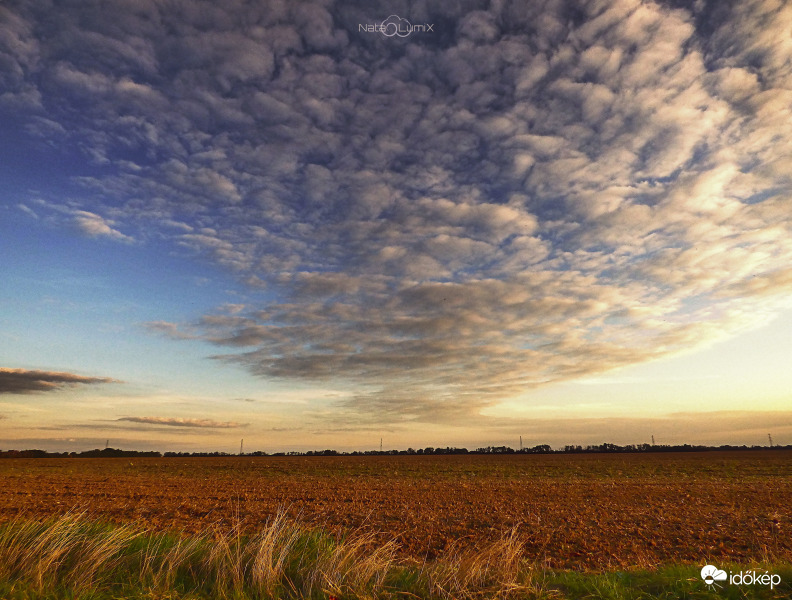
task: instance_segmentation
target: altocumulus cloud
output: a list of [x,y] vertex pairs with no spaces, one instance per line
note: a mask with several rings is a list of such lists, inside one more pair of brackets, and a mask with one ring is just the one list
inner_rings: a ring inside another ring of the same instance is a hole
[[88,377],[65,372],[56,372],[20,369],[0,368],[0,393],[15,394],[22,394],[55,391],[80,385],[88,385],[108,383],[118,383],[118,381],[110,378],[98,377]]
[[[222,264],[268,299],[213,312],[186,323],[154,322],[152,329],[178,339],[202,339],[222,349],[215,358],[243,365],[259,377],[344,382],[355,390],[337,414],[378,421],[467,419],[492,402],[542,384],[580,377],[697,346],[771,314],[792,284],[786,269],[792,258],[792,136],[784,135],[792,121],[792,6],[771,0],[671,8],[667,3],[634,0],[489,3],[472,0],[460,3],[340,2],[208,2],[108,4],[91,0],[68,7],[48,2],[7,4],[2,10],[2,110],[26,119],[29,132],[80,149],[104,174],[77,178],[82,200],[63,209],[51,200],[35,209],[94,234],[165,240]],[[357,29],[393,14],[434,25],[435,32],[390,39]]]
[[247,423],[227,422],[220,422],[207,419],[185,418],[157,417],[147,417],[122,417],[117,419],[117,421],[137,423],[146,425],[191,428],[217,428],[222,429],[239,428],[247,426]]

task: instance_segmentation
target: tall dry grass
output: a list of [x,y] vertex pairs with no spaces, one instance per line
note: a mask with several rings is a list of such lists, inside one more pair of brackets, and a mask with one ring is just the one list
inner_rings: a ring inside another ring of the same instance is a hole
[[0,526],[0,582],[22,582],[43,594],[52,592],[73,597],[108,594],[110,598],[133,589],[138,597],[183,597],[242,600],[249,599],[310,599],[335,597],[364,599],[417,597],[442,600],[484,598],[523,598],[537,595],[536,579],[524,561],[522,544],[514,531],[480,551],[453,552],[443,560],[416,566],[398,560],[395,542],[380,543],[373,535],[360,532],[341,538],[298,525],[280,513],[253,535],[246,535],[239,524],[227,530],[215,529],[197,537],[152,532],[139,524],[116,526],[93,523],[82,515],[68,515],[41,523],[20,519]]
[[429,590],[432,595],[445,600],[453,600],[478,598],[507,599],[541,595],[542,587],[531,566],[524,561],[524,545],[515,529],[489,545],[480,549],[449,553],[444,560],[432,564],[426,574]]
[[23,579],[31,583],[40,591],[53,586],[70,588],[79,593],[85,593],[93,589],[101,578],[113,573],[119,568],[125,557],[125,550],[140,533],[134,526],[102,527],[79,518],[72,515],[42,523],[19,520],[6,525],[0,529],[0,579]]

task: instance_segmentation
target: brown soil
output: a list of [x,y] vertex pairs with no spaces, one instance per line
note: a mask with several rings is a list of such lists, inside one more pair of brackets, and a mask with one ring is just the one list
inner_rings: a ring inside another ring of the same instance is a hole
[[740,564],[762,559],[792,561],[792,453],[779,451],[628,455],[380,456],[358,457],[271,457],[84,459],[0,459],[0,522],[22,515],[40,518],[72,511],[116,522],[141,521],[153,529],[198,532],[240,521],[251,532],[282,509],[298,521],[340,532],[353,530],[374,531],[384,539],[396,538],[404,555],[429,559],[453,548],[477,547],[515,527],[526,542],[527,555],[552,568],[603,569],[671,563],[721,564],[727,561]]

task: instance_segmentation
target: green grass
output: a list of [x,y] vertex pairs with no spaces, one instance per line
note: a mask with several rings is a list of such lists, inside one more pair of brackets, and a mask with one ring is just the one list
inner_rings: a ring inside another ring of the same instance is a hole
[[[722,585],[720,589],[708,588],[701,579],[699,566],[670,565],[653,571],[640,571],[595,573],[555,572],[548,575],[547,582],[550,587],[563,592],[562,598],[579,599],[628,600],[698,600],[787,599],[792,598],[792,565],[764,565],[761,572],[766,570],[781,575],[782,583],[771,590],[768,586],[751,586]],[[726,570],[737,572],[747,569],[744,565],[725,565]],[[758,571],[760,565],[754,565]]]
[[700,565],[672,565],[654,570],[588,573],[543,569],[524,556],[522,543],[514,531],[488,546],[474,551],[452,552],[430,563],[418,564],[398,559],[394,543],[379,544],[373,536],[353,533],[342,539],[317,529],[304,528],[280,515],[262,526],[255,535],[245,535],[240,528],[209,531],[199,536],[151,532],[139,525],[109,525],[69,515],[43,522],[20,519],[0,526],[0,597],[4,600],[117,600],[261,600],[392,599],[463,600],[486,599],[572,600],[577,599],[638,600],[792,599],[792,565],[718,565],[728,571],[754,569],[779,574],[783,580],[777,587],[724,585],[721,589],[710,589],[700,580]]

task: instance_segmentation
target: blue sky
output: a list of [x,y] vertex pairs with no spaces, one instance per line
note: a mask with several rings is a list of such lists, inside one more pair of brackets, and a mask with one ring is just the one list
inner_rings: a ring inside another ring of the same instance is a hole
[[[0,415],[0,446],[85,450],[110,439],[115,447],[234,450],[243,436],[249,449],[374,448],[383,436],[390,447],[513,444],[520,434],[532,444],[669,442],[754,444],[789,437],[792,223],[792,114],[792,8],[769,0],[736,3],[604,1],[493,2],[327,2],[86,2],[71,6],[14,0],[0,8]],[[387,20],[434,27],[389,37],[360,26]]]

